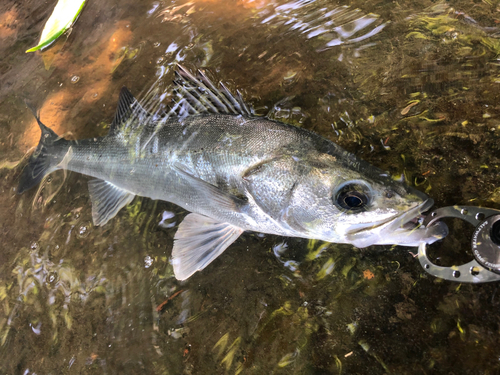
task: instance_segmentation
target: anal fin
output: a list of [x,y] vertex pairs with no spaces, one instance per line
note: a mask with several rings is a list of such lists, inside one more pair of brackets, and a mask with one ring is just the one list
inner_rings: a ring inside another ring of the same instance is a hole
[[188,214],[179,226],[174,238],[174,244],[172,253],[173,261],[172,261],[175,277],[179,280],[184,280],[188,278],[197,271],[202,270],[216,258],[240,236],[244,230],[238,227],[226,223],[222,223],[208,217],[194,213]]
[[88,184],[92,205],[92,216],[94,225],[98,226],[106,224],[111,219],[119,212],[119,210],[131,202],[134,198],[135,194],[117,187],[111,183],[100,179],[90,180]]

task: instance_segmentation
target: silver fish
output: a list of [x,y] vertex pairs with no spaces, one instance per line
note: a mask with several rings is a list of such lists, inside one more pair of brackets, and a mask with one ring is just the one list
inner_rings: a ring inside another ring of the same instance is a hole
[[432,206],[433,201],[421,192],[394,180],[383,171],[366,163],[325,138],[307,130],[253,115],[239,94],[234,97],[222,83],[220,90],[200,71],[196,78],[183,67],[178,67],[176,85],[179,100],[169,113],[163,116],[145,110],[126,88],[122,89],[114,120],[106,137],[75,141],[65,140],[46,127],[35,114],[42,133],[40,142],[21,175],[18,193],[23,192],[39,183],[46,174],[58,169],[66,169],[94,177],[89,183],[94,225],[104,225],[137,195],[172,202],[191,212],[180,224],[175,236],[172,257],[172,262],[176,279],[183,280],[207,266],[245,231],[250,231],[352,244],[358,247],[387,244],[416,246],[422,241],[431,243],[447,235],[447,227],[441,223],[427,228],[419,227],[415,219]]

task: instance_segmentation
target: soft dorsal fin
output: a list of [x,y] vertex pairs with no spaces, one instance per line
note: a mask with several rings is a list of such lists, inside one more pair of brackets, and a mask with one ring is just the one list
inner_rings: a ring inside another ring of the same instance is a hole
[[175,82],[177,97],[176,103],[171,112],[175,112],[179,117],[204,113],[219,113],[223,114],[244,115],[248,116],[252,115],[252,110],[245,104],[239,91],[236,98],[222,83],[219,90],[202,70],[198,70],[197,78],[181,65],[177,65],[176,78]]
[[117,107],[113,121],[110,127],[110,134],[113,135],[118,133],[128,127],[128,123],[131,118],[136,118],[144,120],[151,116],[149,112],[145,110],[126,87],[123,87],[120,92],[119,99]]

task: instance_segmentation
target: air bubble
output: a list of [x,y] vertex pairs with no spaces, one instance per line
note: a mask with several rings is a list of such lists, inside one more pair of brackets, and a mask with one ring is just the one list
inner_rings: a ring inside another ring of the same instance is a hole
[[76,75],[71,78],[71,83],[75,84],[76,83],[80,80],[80,77]]
[[454,276],[452,277],[459,278],[461,274],[460,275],[460,271],[456,271],[458,270],[454,271],[453,271],[452,275]]
[[154,260],[149,255],[144,258],[145,268],[148,268],[152,266]]
[[82,225],[78,228],[77,233],[77,237],[80,238],[84,238],[88,236],[90,232],[90,223],[89,223],[85,225]]
[[37,242],[33,242],[30,246],[31,249],[34,250],[38,249],[39,246]]
[[50,284],[51,284],[55,283],[57,280],[57,274],[54,272],[52,272],[48,275],[47,280]]
[[154,42],[153,45],[154,48],[158,48],[161,44],[160,42]]

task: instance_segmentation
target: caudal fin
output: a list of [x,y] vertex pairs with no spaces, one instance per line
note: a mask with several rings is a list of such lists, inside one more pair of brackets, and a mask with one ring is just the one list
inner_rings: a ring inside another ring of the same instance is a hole
[[40,183],[44,176],[52,171],[55,166],[53,165],[51,156],[49,151],[56,142],[66,142],[64,139],[60,138],[57,134],[47,127],[41,122],[37,113],[27,104],[30,109],[33,113],[41,130],[41,137],[38,146],[30,158],[28,163],[21,174],[17,192],[20,194],[27,190],[28,190]]

